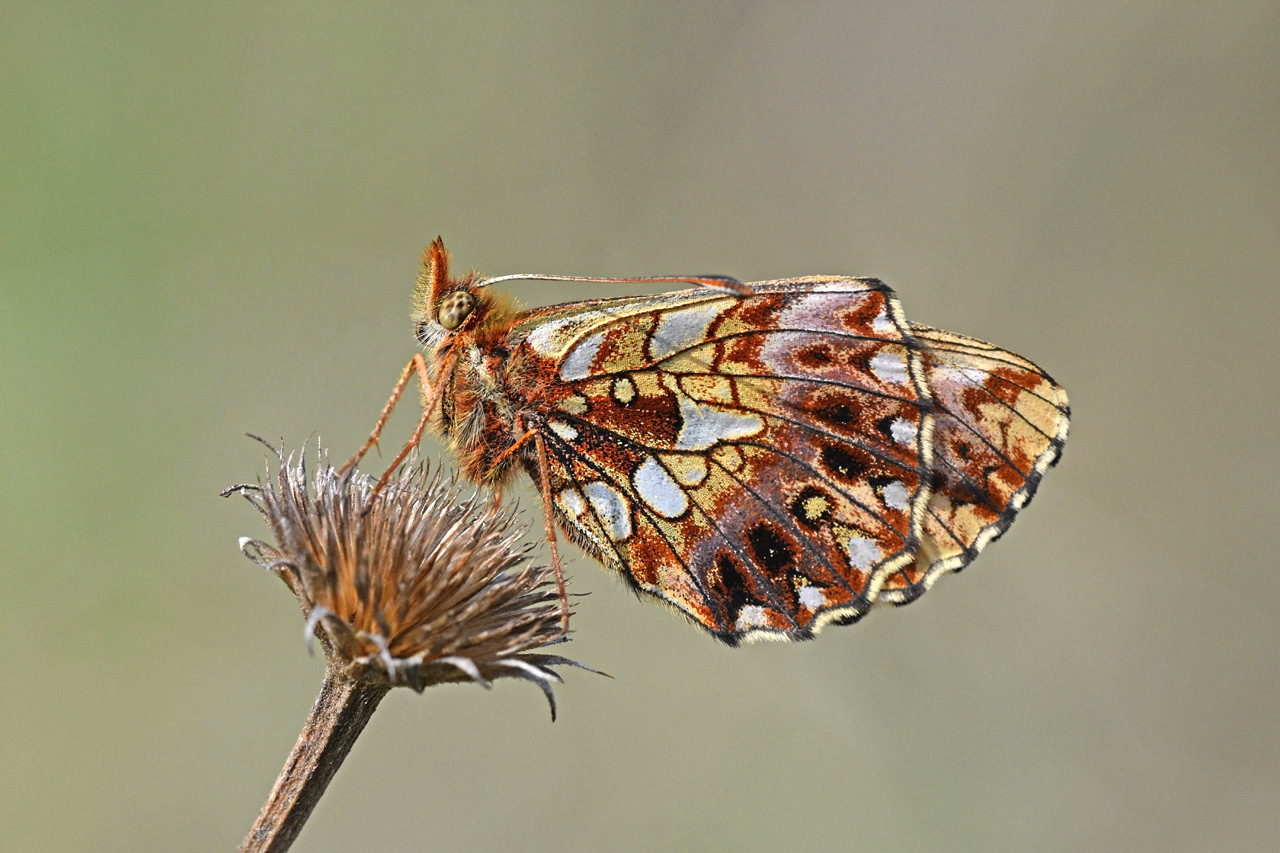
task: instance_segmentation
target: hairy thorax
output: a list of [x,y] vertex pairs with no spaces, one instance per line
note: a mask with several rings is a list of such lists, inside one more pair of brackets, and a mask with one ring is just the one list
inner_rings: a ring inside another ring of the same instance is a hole
[[432,426],[446,438],[459,460],[463,475],[479,484],[499,486],[514,474],[518,462],[532,463],[534,456],[533,444],[527,443],[514,452],[510,452],[540,417],[537,386],[531,386],[521,370],[523,359],[513,356],[505,341],[487,347],[473,339],[455,344],[448,376],[438,377],[448,384],[439,413]]

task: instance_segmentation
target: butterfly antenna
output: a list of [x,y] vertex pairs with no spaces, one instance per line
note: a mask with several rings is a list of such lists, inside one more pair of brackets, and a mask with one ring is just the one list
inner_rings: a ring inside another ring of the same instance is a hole
[[478,281],[476,286],[486,286],[507,281],[522,280],[531,280],[617,284],[646,283],[689,283],[744,296],[752,294],[752,289],[746,284],[732,277],[716,275],[698,276],[666,276],[644,277],[602,277],[570,276],[547,274],[510,274]]

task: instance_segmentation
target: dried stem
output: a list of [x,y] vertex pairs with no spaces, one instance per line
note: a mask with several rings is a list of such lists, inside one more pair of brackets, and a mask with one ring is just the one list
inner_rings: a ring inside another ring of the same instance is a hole
[[323,686],[296,745],[241,851],[287,851],[383,696],[392,686],[405,685],[419,692],[434,684],[471,681],[488,688],[499,677],[533,681],[545,694],[555,718],[553,684],[562,681],[555,667],[582,665],[538,650],[564,641],[550,568],[527,565],[528,550],[510,512],[492,507],[477,494],[464,498],[456,484],[418,465],[400,469],[384,490],[370,477],[354,470],[338,473],[323,456],[309,484],[303,457],[287,457],[279,450],[279,470],[265,482],[228,489],[245,495],[270,523],[277,544],[244,538],[240,547],[247,556],[281,578],[298,599],[306,620],[306,636],[323,646],[327,665]]
[[243,853],[277,853],[288,850],[331,780],[390,687],[384,683],[354,680],[329,666],[315,703],[296,744],[253,826],[239,849]]

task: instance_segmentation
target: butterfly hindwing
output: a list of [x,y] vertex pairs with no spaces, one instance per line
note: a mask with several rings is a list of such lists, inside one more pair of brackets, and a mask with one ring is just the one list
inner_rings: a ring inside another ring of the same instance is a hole
[[1043,474],[1058,460],[1067,435],[1070,412],[1065,390],[1035,364],[1013,353],[976,339],[911,323],[910,331],[919,343],[924,374],[935,405],[933,436],[933,491],[924,520],[924,533],[918,560],[891,575],[878,601],[894,604],[908,603],[926,591],[941,574],[962,569],[988,544],[1004,532],[1033,495]]

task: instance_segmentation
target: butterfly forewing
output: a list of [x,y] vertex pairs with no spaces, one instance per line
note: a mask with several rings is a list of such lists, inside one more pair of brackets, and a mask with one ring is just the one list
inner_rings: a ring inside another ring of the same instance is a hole
[[918,561],[892,574],[878,600],[900,605],[923,594],[940,574],[961,569],[1011,524],[1016,513],[1030,501],[1044,472],[1057,461],[1067,436],[1069,409],[1065,391],[1036,365],[1014,353],[972,338],[912,323],[911,333],[921,345],[921,363],[935,407],[933,438],[933,491],[925,517],[922,545]]
[[[524,389],[515,407],[539,413],[536,427],[546,443],[552,503],[561,526],[585,549],[622,572],[636,587],[676,606],[698,623],[730,642],[760,636],[806,638],[828,621],[854,620],[871,606],[886,578],[914,560],[926,515],[932,460],[930,401],[918,347],[889,288],[874,280],[823,277],[753,284],[751,296],[728,295],[707,288],[648,297],[605,300],[528,312],[508,334],[507,388]],[[524,462],[537,481],[536,462],[527,455]]]

